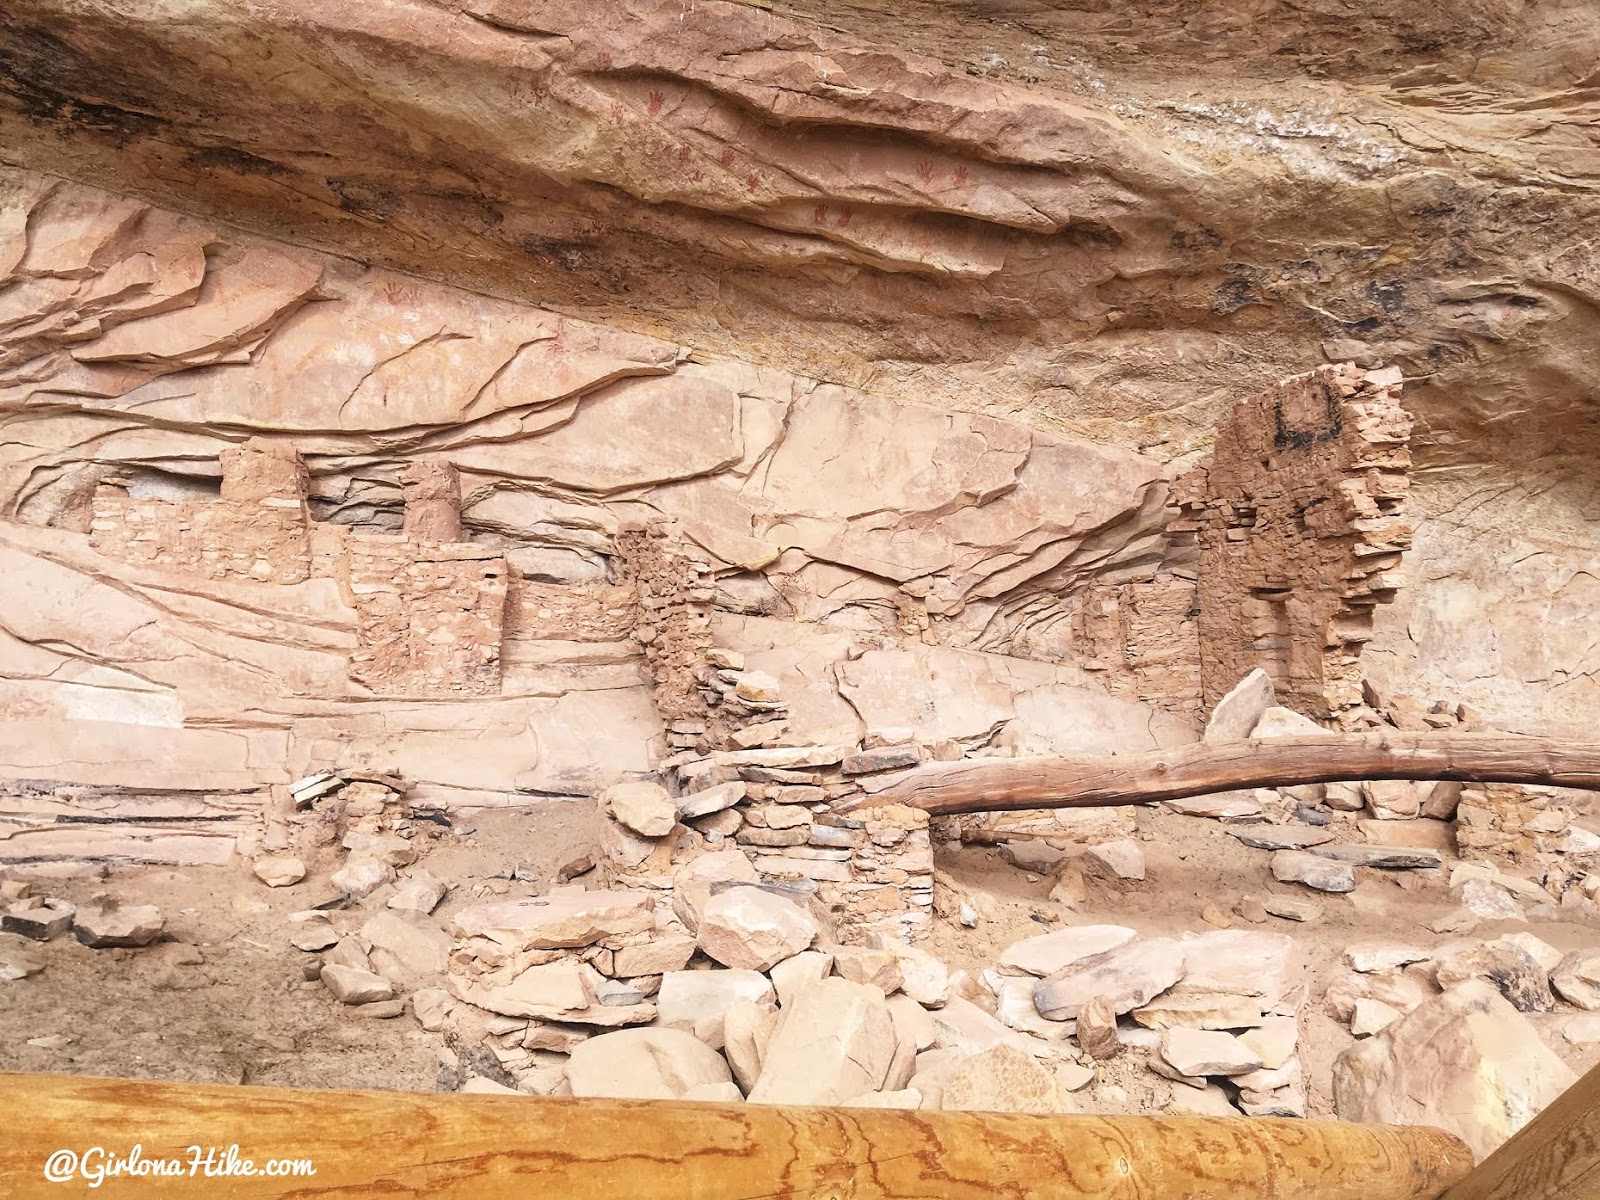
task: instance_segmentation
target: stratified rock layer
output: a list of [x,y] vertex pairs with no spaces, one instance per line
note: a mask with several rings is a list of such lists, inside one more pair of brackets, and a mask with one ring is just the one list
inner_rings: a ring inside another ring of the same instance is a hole
[[[0,777],[19,781],[0,853],[15,858],[94,854],[167,862],[219,862],[272,787],[340,765],[395,771],[413,781],[412,802],[468,807],[590,793],[649,770],[663,721],[697,713],[712,638],[749,658],[736,700],[758,725],[781,707],[789,740],[859,744],[866,731],[894,726],[905,739],[984,741],[1006,726],[1019,744],[1137,749],[1192,737],[1182,716],[1154,718],[1128,673],[1117,696],[1078,665],[1033,660],[1023,631],[1060,604],[1067,581],[1166,579],[1160,560],[1166,469],[1155,458],[1034,431],[1014,421],[921,408],[736,362],[685,362],[677,345],[271,243],[60,180],[19,174],[0,207],[0,426],[0,561],[17,585],[0,654]],[[131,824],[55,825],[52,804],[81,805],[85,787],[105,790],[94,811]],[[1145,689],[1151,701],[1177,711],[1190,693]],[[668,571],[645,570],[650,547],[666,547]],[[910,717],[898,710],[909,688],[926,697]]]
[[[1589,8],[1564,0],[1532,16],[1455,0],[1424,13],[1376,0],[1340,14],[1220,5],[1191,21],[1136,3],[1113,28],[1086,11],[1024,4],[1015,22],[918,2],[887,37],[878,4],[807,0],[786,10],[628,0],[599,14],[562,3],[186,5],[23,0],[0,26],[0,183],[0,562],[20,584],[0,650],[0,857],[220,862],[274,787],[341,763],[402,771],[418,804],[472,808],[591,794],[646,772],[670,723],[851,747],[890,728],[925,747],[1103,755],[1189,740],[1201,704],[1201,648],[1226,613],[1164,528],[1169,485],[1245,395],[1300,402],[1331,378],[1366,381],[1413,413],[1412,552],[1390,563],[1396,490],[1394,463],[1348,463],[1343,536],[1326,569],[1238,580],[1253,644],[1306,712],[1348,712],[1361,667],[1384,700],[1465,702],[1502,729],[1584,733],[1599,710],[1593,404],[1595,157],[1578,88],[1600,34]],[[1258,550],[1276,535],[1235,510],[1213,524]],[[1214,699],[1251,663],[1217,650],[1205,688]],[[739,682],[694,659],[714,644],[749,659]],[[1018,814],[986,833],[1059,831],[1058,818]],[[719,682],[733,699],[713,717],[699,701]],[[657,586],[668,567],[694,579],[681,593]],[[1282,601],[1312,583],[1340,596]],[[1298,413],[1282,432],[1321,436]]]

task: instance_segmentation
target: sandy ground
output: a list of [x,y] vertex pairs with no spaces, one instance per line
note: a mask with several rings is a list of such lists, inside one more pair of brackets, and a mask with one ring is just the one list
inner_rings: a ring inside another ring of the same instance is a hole
[[[41,975],[0,986],[0,1069],[287,1086],[434,1090],[443,1038],[423,1032],[409,1015],[377,1021],[338,1003],[321,983],[304,981],[302,967],[312,957],[288,946],[289,914],[331,896],[324,869],[291,888],[268,889],[243,868],[114,869],[105,881],[40,882],[35,891],[80,903],[104,892],[130,903],[154,903],[166,917],[166,938],[141,950],[91,950],[68,935],[31,948],[47,963]],[[427,870],[455,885],[434,915],[445,920],[481,887],[498,888],[516,870],[542,891],[559,868],[596,844],[600,817],[592,806],[564,802],[474,816],[471,835],[443,837],[425,859]],[[60,1049],[28,1045],[29,1040],[55,1034],[72,1040]],[[358,927],[366,913],[333,914],[339,929]]]
[[[375,1021],[337,1003],[321,984],[302,979],[307,956],[287,946],[288,915],[329,895],[323,871],[292,889],[267,889],[242,869],[114,870],[107,880],[52,883],[38,890],[78,902],[105,891],[127,901],[157,904],[166,916],[169,939],[144,950],[90,950],[67,936],[35,948],[48,965],[38,977],[0,985],[0,1067],[4,1069],[278,1085],[433,1090],[439,1083],[441,1036],[423,1032],[410,1016]],[[1074,911],[1048,899],[1053,879],[1018,870],[993,850],[969,846],[941,854],[939,866],[973,895],[981,919],[974,930],[940,919],[925,945],[952,966],[980,971],[1013,941],[1068,924],[1120,923],[1151,935],[1210,930],[1201,914],[1209,905],[1231,916],[1241,897],[1277,892],[1315,898],[1322,916],[1304,924],[1270,917],[1259,927],[1233,915],[1232,926],[1284,931],[1297,939],[1313,972],[1300,1041],[1314,1116],[1332,1116],[1329,1082],[1332,1061],[1353,1041],[1345,1028],[1322,1013],[1320,998],[1345,946],[1362,940],[1401,939],[1426,947],[1448,940],[1425,929],[1425,922],[1453,908],[1442,879],[1371,872],[1349,896],[1325,896],[1271,881],[1267,852],[1245,848],[1214,821],[1143,810],[1137,816],[1149,872],[1143,883],[1090,883],[1086,901]],[[557,804],[477,816],[469,836],[446,835],[424,861],[428,870],[455,885],[436,915],[443,919],[479,894],[509,888],[507,877],[518,869],[542,891],[558,869],[594,846],[600,819],[588,805]],[[1095,1084],[1079,1095],[1086,1109],[1139,1112],[1164,1108],[1174,1086],[1150,1073],[1140,1053],[1126,1053],[1101,1068]],[[1562,950],[1600,943],[1600,929],[1569,921],[1481,925],[1475,938],[1525,928]],[[1571,1010],[1531,1018],[1554,1051],[1580,1072],[1600,1060],[1600,1047],[1574,1048],[1559,1033]],[[60,1047],[27,1044],[50,1034],[70,1039]],[[357,926],[363,914],[335,914],[339,928]]]

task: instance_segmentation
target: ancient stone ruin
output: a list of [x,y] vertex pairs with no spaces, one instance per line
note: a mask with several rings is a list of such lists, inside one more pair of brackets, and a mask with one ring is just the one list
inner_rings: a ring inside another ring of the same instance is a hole
[[1400,403],[1400,371],[1367,372],[1345,365],[1295,377],[1237,406],[1206,460],[1175,483],[1180,518],[1170,528],[1191,538],[1197,551],[1197,634],[1205,701],[1214,706],[1250,669],[1265,669],[1281,699],[1297,710],[1321,719],[1347,720],[1363,703],[1360,650],[1372,637],[1374,607],[1391,599],[1401,582],[1398,569],[1411,532],[1401,509],[1409,485],[1411,417]]
[[915,3],[888,28],[864,6],[625,3],[600,15],[555,4],[232,9],[202,0],[179,28],[140,8],[30,0],[0,24],[0,918],[0,1068],[289,1084],[1034,1112],[1173,1112],[1438,1124],[1486,1154],[1600,1054],[1600,813],[1594,792],[1519,784],[1365,779],[1237,790],[1143,806],[930,812],[881,800],[908,773],[998,759],[1100,759],[1333,732],[1591,736],[1600,706],[1600,577],[1591,330],[1600,275],[1585,229],[1592,169],[1552,47],[1600,40],[1600,25],[1560,3],[1550,21],[1366,3],[1353,18],[1222,5],[1186,23],[1135,3],[1115,36],[1085,7],[1027,6],[1016,22]]

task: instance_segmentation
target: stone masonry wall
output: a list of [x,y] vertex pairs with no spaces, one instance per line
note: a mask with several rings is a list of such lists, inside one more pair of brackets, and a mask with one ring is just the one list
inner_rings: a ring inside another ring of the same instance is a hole
[[1168,532],[1195,538],[1197,549],[1198,628],[1204,698],[1212,705],[1249,670],[1260,666],[1272,676],[1281,703],[1320,719],[1338,719],[1362,705],[1359,653],[1371,634],[1373,607],[1393,597],[1395,570],[1411,535],[1401,507],[1409,484],[1411,416],[1399,404],[1400,373],[1397,368],[1368,371],[1343,363],[1291,378],[1239,404],[1218,434],[1214,453],[1175,483],[1176,514]]
[[[928,813],[907,806],[883,805],[845,814],[834,810],[839,799],[857,793],[860,776],[903,767],[921,759],[921,748],[911,744],[857,752],[848,746],[807,745],[677,754],[661,762],[658,776],[672,797],[688,834],[664,839],[673,849],[662,859],[651,840],[632,837],[613,824],[609,852],[614,864],[643,883],[675,862],[681,864],[707,852],[737,847],[754,867],[748,879],[799,896],[811,897],[831,914],[843,942],[860,944],[878,935],[904,940],[919,940],[930,927],[934,881],[934,859]],[[658,886],[672,886],[669,878],[658,876]]]
[[95,494],[91,542],[104,555],[141,565],[216,578],[242,578],[288,585],[323,576],[339,579],[355,609],[358,646],[350,658],[349,677],[379,695],[430,697],[489,695],[501,690],[501,649],[508,582],[504,555],[461,539],[459,486],[454,468],[424,461],[412,464],[403,481],[406,508],[404,536],[366,535],[312,521],[307,504],[308,471],[294,447],[259,437],[221,452],[221,498],[211,501],[136,498],[115,487],[101,486]]
[[1196,588],[1193,579],[1165,573],[1148,580],[1086,588],[1073,618],[1073,640],[1085,649],[1085,668],[1102,672],[1108,692],[1144,701],[1173,712],[1197,715],[1202,707],[1200,654],[1196,625]]
[[302,505],[276,500],[240,503],[225,501],[169,501],[134,499],[116,488],[102,487],[95,495],[91,542],[97,551],[133,564],[200,575],[215,579],[241,578],[281,584],[302,583],[310,576],[306,518]]
[[282,584],[303,583],[310,575],[309,511],[306,506],[306,471],[298,455],[263,439],[254,439],[222,453],[223,483],[219,501],[135,499],[119,488],[100,486],[94,492],[90,542],[99,553],[135,564],[202,575],[214,579],[239,578]]
[[693,673],[705,664],[711,641],[709,626],[714,590],[703,577],[711,568],[693,559],[663,523],[627,525],[619,530],[615,540],[623,581],[633,586],[639,615],[633,636],[640,645],[654,688],[656,708],[667,721],[698,721],[709,714]]
[[891,805],[848,816],[833,810],[840,799],[860,793],[858,778],[922,761],[923,747],[910,742],[861,750],[851,745],[796,745],[788,735],[787,709],[776,677],[747,668],[744,654],[713,644],[709,620],[715,594],[710,566],[696,557],[672,522],[622,526],[615,540],[623,579],[633,590],[638,620],[632,636],[642,651],[672,753],[658,764],[658,775],[688,831],[663,860],[659,845],[612,824],[607,848],[614,865],[658,886],[673,886],[660,872],[669,864],[735,846],[754,867],[751,880],[809,898],[831,912],[845,940],[865,940],[877,934],[910,941],[925,932],[933,900],[933,857],[927,813]]
[[470,543],[419,544],[404,538],[352,535],[346,542],[349,585],[355,601],[359,648],[352,658],[350,676],[382,695],[492,695],[500,690],[502,625],[507,593],[506,566],[502,555]]
[[692,552],[675,523],[657,520],[649,524],[628,524],[619,530],[615,543],[621,563],[621,576],[633,589],[638,616],[633,636],[641,651],[652,682],[656,707],[669,724],[668,737],[675,750],[700,746],[745,748],[773,744],[786,726],[787,707],[779,697],[779,681],[764,672],[744,670],[744,655],[712,645],[711,622],[716,594],[713,567]]

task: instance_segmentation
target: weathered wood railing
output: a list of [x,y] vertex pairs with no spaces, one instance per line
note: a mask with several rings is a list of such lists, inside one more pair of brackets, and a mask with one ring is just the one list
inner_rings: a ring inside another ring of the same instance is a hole
[[[0,1195],[172,1196],[241,1197],[399,1196],[589,1200],[723,1200],[790,1197],[901,1200],[907,1198],[1100,1197],[1144,1200],[1290,1198],[1294,1200],[1423,1200],[1465,1177],[1472,1163],[1465,1145],[1441,1130],[1292,1120],[1029,1115],[284,1089],[15,1074],[0,1077]],[[269,1159],[310,1162],[314,1176],[183,1175],[197,1154],[221,1168],[231,1147],[262,1171]],[[180,1175],[116,1175],[91,1190],[92,1175],[138,1147],[145,1163],[178,1162]],[[51,1163],[63,1182],[47,1181]]]
[[850,808],[901,802],[940,815],[1039,808],[1137,805],[1239,789],[1375,779],[1441,780],[1515,783],[1600,789],[1600,743],[1493,734],[1388,732],[1203,743],[1121,756],[1090,758],[978,758],[931,764],[861,782],[870,790]]
[[1600,1197],[1600,1066],[1587,1073],[1459,1183],[1448,1190],[1441,1200],[1595,1200]]
[[[1474,1170],[1466,1145],[1446,1132],[1426,1127],[1267,1119],[1029,1115],[238,1087],[0,1072],[0,1196],[180,1196],[186,1180],[206,1197],[418,1196],[490,1200],[531,1197],[579,1200],[989,1200],[993,1197],[1128,1200],[1591,1200],[1600,1196],[1600,1068],[1594,1069]],[[113,1175],[113,1163],[127,1163],[135,1148],[144,1164],[176,1164],[174,1175],[143,1169]],[[315,1173],[264,1175],[267,1161],[309,1164]],[[247,1160],[259,1173],[238,1173]]]

